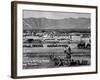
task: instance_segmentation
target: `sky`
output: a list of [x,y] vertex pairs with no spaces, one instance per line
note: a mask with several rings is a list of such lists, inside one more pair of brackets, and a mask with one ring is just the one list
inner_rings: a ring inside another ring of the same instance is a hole
[[36,11],[32,10],[23,10],[23,18],[28,18],[32,17],[39,18],[44,17],[50,19],[58,19],[71,18],[81,18],[79,17],[86,18],[90,18],[90,13],[82,13],[68,12],[61,12],[47,11],[38,11],[34,10]]

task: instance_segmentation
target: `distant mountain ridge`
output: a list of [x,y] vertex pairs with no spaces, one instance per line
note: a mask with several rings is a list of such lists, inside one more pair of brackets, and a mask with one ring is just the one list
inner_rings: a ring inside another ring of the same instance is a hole
[[91,18],[69,18],[59,19],[55,19],[41,18],[35,18],[32,17],[28,18],[23,18],[23,26],[25,30],[30,29],[89,29],[90,27],[90,22],[91,24],[90,19]]

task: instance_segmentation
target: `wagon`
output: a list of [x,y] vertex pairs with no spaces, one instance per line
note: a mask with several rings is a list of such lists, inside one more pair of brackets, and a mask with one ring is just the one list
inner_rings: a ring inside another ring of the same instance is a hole
[[90,49],[91,48],[91,44],[89,43],[88,43],[81,41],[82,42],[78,43],[77,47],[80,49]]

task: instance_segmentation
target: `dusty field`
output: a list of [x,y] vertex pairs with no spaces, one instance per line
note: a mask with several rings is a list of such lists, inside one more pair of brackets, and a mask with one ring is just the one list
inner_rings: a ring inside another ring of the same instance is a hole
[[[39,48],[35,47],[28,47],[30,48],[24,47],[23,50],[23,55],[24,53],[23,58],[23,68],[26,69],[42,68],[47,68],[51,67],[49,68],[55,67],[57,67],[59,66],[55,66],[55,62],[51,59],[53,55],[53,57],[55,56],[57,58],[65,60],[66,58],[66,54],[64,52],[64,47],[47,47],[46,48],[47,44],[44,44],[44,47],[37,47]],[[71,59],[73,59],[75,61],[79,60],[80,62],[85,61],[87,61],[88,64],[86,65],[90,65],[91,61],[90,62],[91,58],[91,54],[90,49],[79,49],[77,48],[77,44],[75,43],[70,43],[72,44],[67,44],[72,48]],[[60,66],[58,67],[63,67],[64,66]],[[66,66],[68,65],[63,65]],[[80,66],[79,64],[78,66]],[[82,66],[84,66],[83,64]]]

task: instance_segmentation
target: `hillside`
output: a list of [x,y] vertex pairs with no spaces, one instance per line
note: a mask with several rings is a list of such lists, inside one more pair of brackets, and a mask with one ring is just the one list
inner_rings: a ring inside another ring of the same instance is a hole
[[24,18],[23,20],[23,24],[24,30],[31,29],[86,29],[90,28],[90,19],[88,18],[72,18],[58,19],[54,19],[40,18],[34,18],[30,17],[32,18]]

